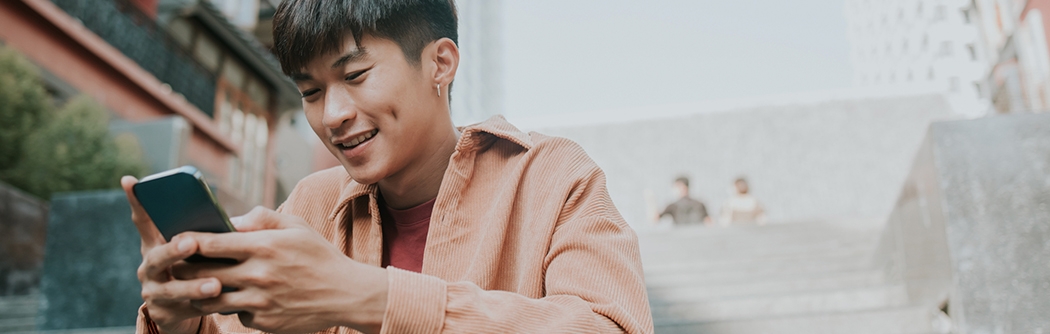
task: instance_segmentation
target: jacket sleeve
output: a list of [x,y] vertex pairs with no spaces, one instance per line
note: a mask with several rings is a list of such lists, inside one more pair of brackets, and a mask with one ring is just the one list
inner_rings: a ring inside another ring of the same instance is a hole
[[448,282],[432,276],[392,268],[388,268],[389,281],[388,304],[383,323],[382,333],[495,332],[566,333],[613,332],[652,333],[653,325],[646,292],[636,235],[614,208],[605,188],[604,174],[595,166],[588,177],[580,179],[570,193],[552,233],[549,251],[545,259],[546,269],[544,277],[545,297],[537,299],[506,291],[485,291],[472,282]]

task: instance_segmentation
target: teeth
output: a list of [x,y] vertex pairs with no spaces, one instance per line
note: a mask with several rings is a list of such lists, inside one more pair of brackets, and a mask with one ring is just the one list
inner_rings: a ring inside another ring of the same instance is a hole
[[371,138],[376,134],[377,134],[378,130],[377,129],[370,132],[353,139],[350,142],[340,145],[347,148],[351,148]]

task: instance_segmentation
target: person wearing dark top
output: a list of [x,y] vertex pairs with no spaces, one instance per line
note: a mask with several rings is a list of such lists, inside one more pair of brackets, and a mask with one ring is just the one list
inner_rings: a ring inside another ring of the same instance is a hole
[[679,196],[678,200],[668,205],[659,215],[657,219],[661,218],[666,215],[670,215],[675,225],[710,224],[712,221],[708,213],[705,205],[701,202],[689,196],[689,179],[686,177],[680,177],[675,180],[674,185],[675,189]]

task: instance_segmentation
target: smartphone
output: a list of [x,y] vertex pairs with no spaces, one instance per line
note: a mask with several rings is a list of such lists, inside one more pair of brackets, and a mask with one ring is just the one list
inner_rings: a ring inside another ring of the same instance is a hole
[[[225,211],[222,209],[200,171],[192,166],[184,166],[144,177],[133,188],[133,192],[164,238],[169,241],[177,234],[189,231],[219,233],[235,231]],[[186,259],[187,262],[206,262],[237,263],[232,259],[207,258],[196,254]]]

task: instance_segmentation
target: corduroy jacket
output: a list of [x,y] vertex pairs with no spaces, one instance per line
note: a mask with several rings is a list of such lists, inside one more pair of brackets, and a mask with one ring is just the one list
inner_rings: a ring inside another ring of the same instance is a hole
[[[498,116],[464,129],[444,176],[435,202],[424,253],[421,274],[389,267],[388,302],[382,325],[382,333],[504,333],[609,332],[652,333],[653,328],[636,235],[615,208],[607,192],[604,174],[577,144],[567,139],[522,132]],[[383,246],[376,186],[356,183],[341,166],[312,174],[301,181],[278,211],[299,216],[355,261],[380,266]],[[235,315],[225,316],[214,314],[203,318],[201,334],[258,332],[243,327]],[[157,330],[140,311],[138,333],[148,333]],[[351,328],[335,327],[322,333],[355,333]]]

